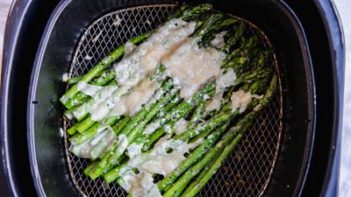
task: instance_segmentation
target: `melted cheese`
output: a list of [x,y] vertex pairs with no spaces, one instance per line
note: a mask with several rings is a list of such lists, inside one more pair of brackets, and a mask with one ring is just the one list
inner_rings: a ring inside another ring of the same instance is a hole
[[242,90],[238,90],[240,91],[233,92],[232,96],[231,97],[232,107],[232,111],[240,110],[239,111],[239,113],[241,113],[245,111],[248,105],[252,100],[253,96],[250,92],[247,92],[247,93]]
[[143,80],[140,85],[139,85],[135,88],[131,92],[125,99],[125,103],[127,110],[131,116],[132,115],[133,115],[141,109],[142,105],[148,102],[159,87],[157,82],[149,80]]
[[234,84],[234,82],[237,78],[235,73],[233,69],[231,68],[229,68],[226,73],[221,75],[216,81],[216,94],[221,93],[222,93],[229,87]]
[[128,57],[137,47],[137,46],[130,42],[126,42],[125,45],[124,55],[124,59]]
[[112,145],[117,142],[116,136],[110,127],[102,127],[97,130],[97,131],[94,137],[91,138],[80,144],[76,144],[73,142],[70,147],[70,151],[75,155],[82,158],[95,159],[109,151]]
[[95,121],[99,121],[106,117],[114,115],[120,115],[124,114],[127,110],[126,106],[120,103],[124,102],[123,101],[122,96],[126,94],[129,91],[125,88],[120,88],[116,86],[96,86],[88,84],[84,82],[78,82],[78,90],[82,92],[87,95],[91,96],[94,101],[86,103],[79,107],[79,108],[75,113],[76,116],[79,116],[79,113],[83,113],[89,112],[91,116],[91,119]]
[[224,47],[225,44],[224,37],[227,33],[228,32],[224,31],[222,32],[221,32],[215,35],[215,38],[211,41],[211,45],[217,48],[221,48]]
[[[155,145],[151,153],[146,153],[138,155],[128,161],[128,166],[136,168],[143,171],[147,171],[153,173],[161,174],[165,176],[167,175],[177,167],[178,167],[181,162],[185,159],[184,154],[188,152],[192,149],[198,146],[203,140],[199,140],[193,143],[188,144],[182,141],[178,140],[168,139],[168,136],[165,136],[158,141]],[[172,149],[171,153],[167,153],[168,149]]]
[[[120,183],[123,188],[134,196],[136,197],[151,196],[149,197],[158,196],[162,196],[158,190],[157,185],[153,181],[152,174],[161,174],[165,176],[177,168],[180,164],[185,158],[184,154],[188,152],[198,146],[202,141],[202,139],[200,139],[195,142],[188,144],[182,141],[170,139],[169,140],[167,135],[158,141],[155,145],[153,149],[150,153],[133,154],[127,165],[121,169],[120,173],[121,181]],[[136,167],[139,171],[139,174],[135,174],[132,169]],[[171,152],[167,153],[167,150],[172,150]],[[133,150],[136,147],[132,147]]]
[[126,135],[122,134],[118,136],[118,141],[117,152],[121,152],[122,153],[127,149],[128,145],[128,139]]
[[153,178],[151,173],[147,172],[142,172],[138,174],[135,174],[131,168],[131,167],[127,166],[127,167],[122,168],[120,172],[120,176],[123,177],[121,181],[119,181],[120,185],[134,197],[160,197],[162,196],[158,189],[156,184],[153,183]]
[[206,111],[219,110],[221,106],[222,98],[223,100],[223,94],[227,88],[234,84],[235,81],[237,77],[233,69],[231,68],[229,68],[225,74],[223,74],[217,78],[216,83],[216,92],[214,97],[207,103],[206,107]]
[[128,113],[129,115],[133,115],[140,110],[143,105],[145,104],[152,98],[159,86],[157,82],[148,79],[144,80],[137,86],[131,90],[127,96],[128,88],[122,87],[120,88],[116,86],[96,86],[88,84],[84,82],[78,82],[78,90],[92,97],[93,101],[85,103],[78,108],[78,109],[74,111],[74,116],[79,117],[86,113],[91,113],[91,120],[99,121],[104,118],[116,115],[122,115]]
[[188,122],[187,120],[186,122],[186,120],[182,118],[183,119],[178,120],[175,124],[174,126],[174,130],[177,135],[179,135],[186,131],[187,126]]
[[212,111],[215,110],[219,110],[220,108],[223,97],[223,93],[219,93],[221,94],[217,94],[207,103],[206,108],[206,112]]
[[129,158],[134,158],[136,155],[140,155],[141,154],[142,144],[138,144],[134,143],[130,145],[129,145],[127,149],[128,154]]
[[142,79],[155,69],[160,63],[161,58],[168,55],[170,53],[176,48],[194,31],[195,27],[195,22],[186,22],[179,19],[173,19],[168,21],[165,25],[161,27],[155,32],[131,54],[120,62],[114,65],[114,68],[117,74],[116,79],[117,83],[122,86],[127,86],[131,87],[135,85]]
[[191,97],[197,90],[211,78],[216,77],[220,74],[220,66],[225,57],[225,54],[213,48],[199,48],[198,44],[198,40],[195,38],[187,38],[182,45],[177,48],[171,55],[167,56],[162,59],[162,63],[166,68],[175,82],[180,85],[181,89],[180,94],[182,98],[187,99]]
[[147,135],[154,133],[156,130],[157,129],[160,127],[160,121],[157,121],[153,122],[147,125],[143,133]]

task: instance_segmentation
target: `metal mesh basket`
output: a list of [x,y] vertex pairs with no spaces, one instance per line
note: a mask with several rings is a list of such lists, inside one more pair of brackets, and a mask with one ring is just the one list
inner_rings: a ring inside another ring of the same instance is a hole
[[[279,79],[279,88],[270,104],[257,119],[252,128],[246,132],[244,136],[231,155],[220,169],[218,173],[212,178],[203,191],[201,191],[200,196],[259,196],[263,194],[270,180],[276,161],[280,146],[280,142],[282,130],[283,98],[281,92],[281,85]],[[143,32],[147,32],[153,29],[163,22],[175,9],[177,5],[171,4],[158,4],[124,9],[111,12],[99,18],[87,28],[78,45],[72,62],[69,75],[72,77],[79,76],[86,72],[111,51],[120,45],[124,43],[130,38]],[[65,133],[64,141],[65,139],[67,162],[73,183],[83,196],[126,196],[126,192],[120,187],[116,183],[106,184],[101,178],[94,181],[82,173],[89,161],[75,156],[68,151],[69,144],[68,137]],[[259,29],[249,22],[245,21],[249,26],[251,31],[261,32],[264,46],[270,45],[269,41]],[[279,76],[279,68],[274,57],[271,62],[276,66],[276,72]],[[69,127],[71,122],[64,120],[65,130]]]

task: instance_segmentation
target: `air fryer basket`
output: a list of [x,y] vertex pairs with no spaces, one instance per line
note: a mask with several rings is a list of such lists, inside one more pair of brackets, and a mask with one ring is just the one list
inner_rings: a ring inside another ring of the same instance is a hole
[[[206,188],[202,191],[201,196],[258,196],[263,193],[270,179],[277,157],[280,145],[280,139],[282,130],[283,96],[281,93],[281,87],[279,82],[277,93],[269,106],[256,121],[252,129],[247,132],[241,142],[216,176],[211,180]],[[69,73],[70,77],[80,76],[84,73],[112,50],[125,42],[134,35],[149,31],[161,24],[178,6],[174,4],[155,4],[153,5],[140,6],[113,11],[104,15],[92,23],[87,29],[78,43],[71,65]],[[125,196],[125,191],[115,183],[109,184],[104,183],[102,178],[94,181],[84,175],[83,171],[88,164],[88,160],[78,158],[68,151],[70,145],[68,137],[65,132],[64,136],[67,159],[67,163],[73,183],[82,194],[88,196]],[[248,27],[247,34],[260,31],[252,23],[245,21]],[[270,47],[270,43],[262,32],[261,38],[264,46]],[[279,68],[275,59],[273,57],[271,62],[276,68],[276,73],[279,79]],[[70,126],[69,120],[64,119],[64,131]]]
[[[157,27],[177,6],[173,1],[130,1],[126,2],[94,1],[87,6],[83,0],[63,1],[56,10],[47,29],[39,50],[32,76],[29,105],[29,142],[33,175],[38,193],[57,196],[60,190],[72,195],[101,196],[124,196],[125,192],[115,183],[106,185],[101,178],[93,182],[83,174],[83,169],[89,164],[87,160],[77,158],[68,151],[69,144],[65,132],[59,132],[68,128],[70,124],[62,115],[64,111],[58,102],[59,97],[66,88],[60,77],[67,72],[72,76],[77,76],[84,73],[113,49],[124,42],[129,38]],[[256,121],[252,128],[245,135],[231,156],[202,192],[200,196],[253,196],[298,193],[306,172],[306,167],[309,157],[310,140],[313,132],[313,78],[311,72],[311,67],[308,56],[309,52],[302,32],[293,16],[284,4],[270,2],[258,3],[254,1],[237,1],[232,4],[224,1],[215,1],[214,6],[225,12],[238,16],[247,23],[251,31],[260,31],[262,35],[262,42],[267,45],[271,45],[270,40],[277,55],[272,60],[279,78],[279,88],[272,102]],[[282,173],[291,174],[288,178]],[[276,12],[269,13],[272,8]]]

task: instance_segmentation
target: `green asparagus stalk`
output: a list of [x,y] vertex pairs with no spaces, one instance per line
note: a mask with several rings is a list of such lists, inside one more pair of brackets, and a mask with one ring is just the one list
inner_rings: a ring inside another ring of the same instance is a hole
[[195,20],[199,18],[203,17],[204,14],[207,14],[212,11],[213,7],[211,4],[200,4],[200,5],[192,7],[186,6],[188,5],[182,6],[181,6],[179,10],[174,14],[175,15],[170,17],[172,18],[179,18],[185,21],[190,21]]
[[112,128],[115,134],[118,136],[126,126],[129,122],[131,119],[131,117],[127,116],[129,117],[126,117],[117,124]]
[[[240,113],[237,110],[231,113],[229,112],[224,112],[217,115],[212,118],[204,125],[199,125],[193,129],[189,129],[191,130],[185,132],[178,136],[175,136],[175,139],[187,142],[188,141],[192,139],[192,138],[205,132],[211,131],[215,128],[224,123],[231,120],[234,117]],[[222,110],[224,108],[223,106]]]
[[[80,133],[84,132],[85,131],[93,125],[97,123],[96,121],[92,120],[90,116],[88,117],[77,125],[76,130]],[[111,124],[116,122],[122,117],[120,116],[114,116],[106,118],[101,122],[106,125],[111,125]]]
[[78,134],[75,135],[70,138],[69,137],[69,141],[73,144],[80,144],[84,142],[89,139],[93,138],[97,132],[97,131],[100,127],[100,125],[98,124],[96,124],[94,125],[86,131],[84,133]]
[[75,84],[81,80],[81,77],[79,76],[75,77],[72,77],[67,80],[67,84],[70,85],[71,85]]
[[77,124],[74,125],[68,129],[67,128],[67,132],[69,135],[73,135],[77,132],[76,127],[77,129]]
[[96,123],[84,132],[71,137],[70,140],[71,143],[78,144],[82,143],[88,139],[91,139],[96,133],[98,128],[99,128],[102,126],[112,126],[116,124],[122,118],[119,116],[114,116],[107,118],[102,121],[100,125],[100,123]]

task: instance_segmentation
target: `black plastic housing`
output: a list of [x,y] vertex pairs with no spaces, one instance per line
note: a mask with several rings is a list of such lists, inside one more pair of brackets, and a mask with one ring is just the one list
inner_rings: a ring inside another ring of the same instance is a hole
[[[80,194],[71,183],[65,161],[63,141],[59,134],[61,123],[62,109],[58,102],[59,96],[64,92],[65,86],[61,81],[62,74],[68,70],[75,48],[85,28],[96,19],[109,11],[132,6],[167,1],[124,1],[98,0],[87,3],[83,0],[66,0],[59,3],[55,10],[50,13],[57,2],[19,1],[10,15],[6,37],[4,63],[2,75],[1,115],[2,157],[4,173],[13,195],[62,196],[75,196]],[[343,83],[343,52],[341,32],[330,2],[326,0],[317,3],[310,1],[300,3],[289,1],[289,6],[283,1],[266,0],[268,1],[240,0],[232,2],[221,0],[211,2],[219,9],[250,20],[264,31],[272,42],[278,57],[278,61],[284,72],[284,86],[287,90],[286,117],[291,126],[285,130],[283,144],[272,180],[265,194],[267,196],[285,196],[327,194],[332,196],[336,194],[332,189],[337,180],[338,145]],[[39,17],[37,10],[44,10]],[[35,25],[31,28],[31,21],[36,21]],[[48,26],[43,31],[46,21]],[[25,125],[27,119],[27,134]],[[190,1],[194,3],[204,1]],[[26,139],[28,136],[28,149]],[[34,57],[37,50],[35,62]]]

